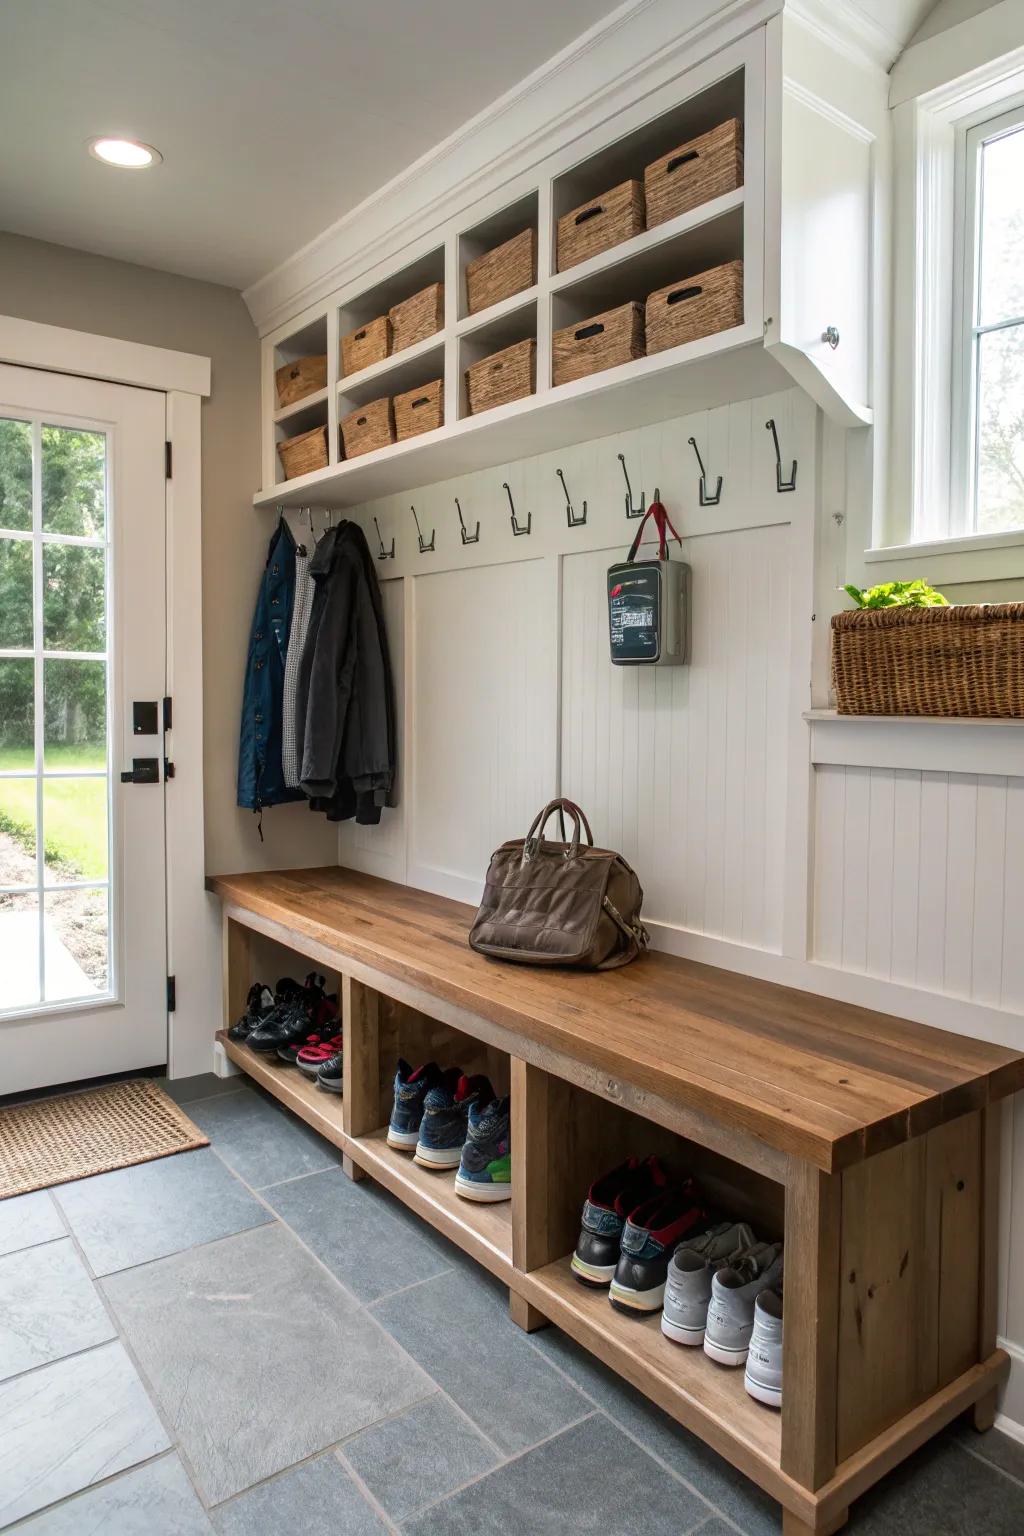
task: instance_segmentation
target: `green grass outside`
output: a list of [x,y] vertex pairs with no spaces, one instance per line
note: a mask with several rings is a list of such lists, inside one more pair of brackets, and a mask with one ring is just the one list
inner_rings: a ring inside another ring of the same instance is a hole
[[[45,863],[62,878],[105,879],[107,875],[106,783],[104,779],[63,780],[50,778],[44,782]],[[0,830],[9,833],[28,853],[35,853],[36,800],[34,780],[0,780]],[[106,762],[104,747],[94,744],[79,746],[53,746],[46,749],[46,768],[61,770],[105,770]],[[0,748],[0,771],[31,771],[35,764],[31,748]]]

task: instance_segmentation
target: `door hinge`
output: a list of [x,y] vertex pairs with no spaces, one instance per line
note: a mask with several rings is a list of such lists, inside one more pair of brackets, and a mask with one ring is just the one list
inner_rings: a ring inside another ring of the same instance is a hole
[[162,726],[164,734],[172,728],[172,698],[169,696],[165,696],[162,701]]
[[167,440],[165,443],[165,479],[172,479],[172,468],[173,446],[171,441]]
[[167,1012],[170,1013],[176,1011],[176,977],[170,974],[166,979]]
[[165,757],[164,760],[164,777],[165,781],[175,778],[175,767],[174,762]]

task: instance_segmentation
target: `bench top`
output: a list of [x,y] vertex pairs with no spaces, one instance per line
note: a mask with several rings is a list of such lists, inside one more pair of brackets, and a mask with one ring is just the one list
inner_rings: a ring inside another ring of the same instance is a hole
[[206,884],[244,924],[247,912],[291,932],[298,950],[306,937],[332,953],[341,972],[347,958],[630,1084],[752,1135],[778,1151],[805,1159],[828,1171],[838,1170],[1024,1087],[1024,1056],[1010,1049],[695,962],[653,952],[619,970],[599,973],[537,968],[490,961],[474,953],[465,941],[475,910],[462,903],[345,869],[330,868],[211,877]]

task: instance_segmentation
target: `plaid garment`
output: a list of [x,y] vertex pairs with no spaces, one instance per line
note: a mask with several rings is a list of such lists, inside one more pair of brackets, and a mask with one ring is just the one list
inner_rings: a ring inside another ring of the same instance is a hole
[[282,762],[285,785],[290,788],[298,788],[300,780],[302,744],[297,738],[296,724],[297,714],[297,696],[301,658],[311,615],[314,584],[309,568],[309,556],[300,546],[295,555],[295,582],[291,626],[285,664],[283,696],[282,734]]

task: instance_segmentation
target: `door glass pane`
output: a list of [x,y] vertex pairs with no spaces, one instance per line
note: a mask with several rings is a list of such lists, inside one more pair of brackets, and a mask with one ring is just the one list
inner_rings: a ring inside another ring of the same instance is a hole
[[71,428],[43,425],[42,430],[42,527],[45,532],[70,534],[88,537],[102,537],[104,532],[106,488],[106,437],[101,433]]
[[0,648],[31,650],[33,645],[33,603],[32,544],[30,540],[16,540],[4,538],[0,540]]
[[[36,781],[34,777],[12,779],[0,778],[0,887],[36,885],[37,877],[36,844]],[[0,953],[0,967],[4,961]]]
[[45,649],[102,652],[106,650],[105,549],[63,544],[43,544],[43,643]]
[[30,423],[0,417],[0,529],[29,530],[32,526],[32,444]]
[[106,770],[106,662],[49,659],[44,662],[44,766],[52,770]]
[[978,466],[976,523],[979,531],[996,532],[1024,527],[1024,324],[986,333],[979,337],[977,444]]
[[36,893],[16,894],[0,893],[0,1010],[21,1008],[40,1002],[40,941],[38,897]]
[[1024,129],[1019,129],[983,146],[982,157],[980,236],[981,240],[979,319],[982,326],[1024,315],[1024,267],[1020,259],[1021,242],[1024,237],[1024,222],[1021,215],[1021,188],[1024,184]]
[[106,888],[77,888],[46,893],[44,931],[45,1001],[51,1002],[89,996],[93,992],[107,992],[109,984],[108,937],[109,929],[109,894]]
[[46,878],[49,883],[73,880],[106,880],[108,867],[107,830],[107,779],[103,777],[43,778],[43,819]]
[[19,659],[0,659],[0,771],[34,771],[34,664],[31,658]]

